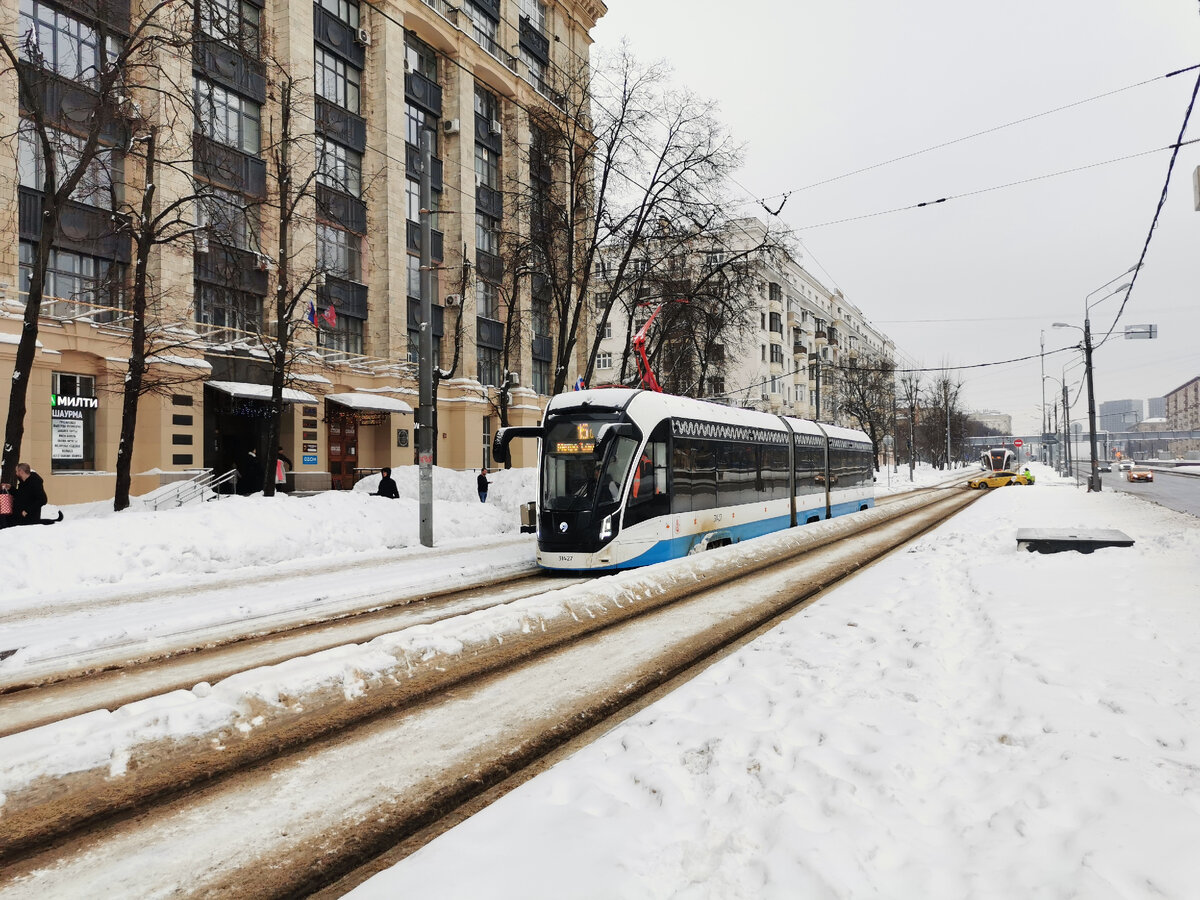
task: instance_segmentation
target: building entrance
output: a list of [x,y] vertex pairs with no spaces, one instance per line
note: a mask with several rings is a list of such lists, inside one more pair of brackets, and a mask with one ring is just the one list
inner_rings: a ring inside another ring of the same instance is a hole
[[329,464],[332,488],[336,490],[350,490],[354,485],[356,478],[355,470],[358,464],[358,424],[352,415],[344,415],[330,414],[327,419],[328,429]]

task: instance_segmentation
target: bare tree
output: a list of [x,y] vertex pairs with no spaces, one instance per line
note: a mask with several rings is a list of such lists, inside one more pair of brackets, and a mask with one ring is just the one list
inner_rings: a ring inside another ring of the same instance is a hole
[[856,422],[871,440],[877,471],[879,467],[880,447],[883,438],[891,429],[896,393],[895,363],[890,357],[867,357],[862,366],[844,366],[840,368],[838,380],[839,390],[839,409],[842,415]]
[[907,452],[911,480],[917,457],[916,427],[919,414],[923,389],[923,382],[920,371],[907,370],[900,373],[898,383],[901,405],[906,409],[907,427],[907,434],[902,436]]
[[29,380],[33,364],[51,254],[65,217],[78,214],[78,204],[103,206],[122,182],[123,149],[129,145],[131,119],[138,115],[129,95],[135,85],[156,83],[162,53],[190,31],[190,7],[186,0],[157,0],[140,12],[127,28],[69,16],[79,45],[72,49],[52,41],[42,44],[35,23],[22,11],[16,40],[0,33],[0,67],[16,75],[21,116],[17,135],[20,181],[39,191],[39,238],[29,268],[29,282],[12,380],[0,468],[0,480],[11,481],[23,444]]
[[[578,364],[585,381],[591,380],[604,326],[614,305],[637,274],[650,246],[659,259],[696,252],[699,242],[721,231],[729,216],[721,186],[740,161],[740,150],[717,121],[714,106],[690,93],[670,88],[664,66],[641,66],[623,47],[611,60],[554,71],[551,103],[531,112],[530,177],[517,201],[529,224],[530,263],[535,280],[534,293],[550,306],[556,347],[551,392],[561,392],[577,359],[581,330],[595,314],[596,337]],[[596,264],[604,254],[609,264],[597,303],[595,298]]]

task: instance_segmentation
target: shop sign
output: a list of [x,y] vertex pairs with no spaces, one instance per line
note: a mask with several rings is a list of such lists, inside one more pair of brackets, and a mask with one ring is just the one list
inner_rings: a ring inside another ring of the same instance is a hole
[[409,431],[402,428],[397,430],[397,447],[409,447]]
[[305,443],[303,446],[303,453],[316,453],[318,448],[316,443]]
[[302,464],[307,465],[316,465],[318,461],[318,458],[316,454],[310,455],[302,455]]
[[317,417],[317,408],[314,406],[302,406],[302,415],[305,417]]
[[51,408],[97,409],[100,408],[98,398],[59,395],[51,394]]

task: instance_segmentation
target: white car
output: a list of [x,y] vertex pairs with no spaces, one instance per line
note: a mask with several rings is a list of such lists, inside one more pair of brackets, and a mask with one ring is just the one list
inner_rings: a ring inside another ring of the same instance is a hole
[[1133,464],[1131,460],[1122,460],[1119,465],[1119,471],[1128,471],[1132,469]]

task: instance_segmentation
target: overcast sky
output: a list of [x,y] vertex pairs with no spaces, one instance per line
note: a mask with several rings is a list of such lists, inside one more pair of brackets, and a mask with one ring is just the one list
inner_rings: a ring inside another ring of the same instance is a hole
[[[780,216],[801,239],[802,263],[829,287],[837,287],[912,360],[924,366],[967,366],[1038,354],[1045,329],[1045,373],[1056,378],[1081,354],[1050,352],[1080,342],[1081,331],[1051,328],[1057,320],[1082,326],[1085,297],[1138,262],[1171,159],[1169,150],[922,208],[837,224],[825,223],[970,193],[1169,146],[1177,139],[1198,72],[1160,77],[1200,62],[1200,4],[1195,0],[1014,0],[1000,5],[948,0],[685,0],[608,0],[609,11],[593,32],[600,53],[627,37],[639,59],[670,61],[679,84],[720,102],[722,118],[746,148],[746,166],[739,174],[746,214],[767,214],[752,200],[794,190]],[[1096,401],[1161,396],[1200,373],[1200,212],[1196,211],[1192,175],[1200,164],[1200,144],[1182,148],[1166,205],[1120,324],[1157,324],[1157,341],[1111,339],[1095,356]],[[1016,430],[1038,431],[1041,419],[1041,360],[961,371],[967,407],[1012,413]],[[1112,91],[1119,93],[948,147],[805,190],[798,189],[923,149]],[[1093,332],[1106,333],[1120,305],[1120,295],[1092,308]],[[1200,137],[1200,111],[1196,109],[1184,140]],[[1066,372],[1068,384],[1079,384],[1083,367]],[[1057,383],[1046,381],[1047,405],[1058,392]],[[1086,393],[1072,414],[1086,413]]]

